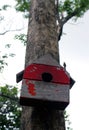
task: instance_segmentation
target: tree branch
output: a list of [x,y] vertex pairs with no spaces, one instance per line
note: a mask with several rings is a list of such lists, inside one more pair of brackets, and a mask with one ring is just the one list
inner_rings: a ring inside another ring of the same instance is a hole
[[9,99],[14,101],[18,103],[19,103],[18,100],[18,98],[13,97],[6,95],[1,92],[0,91],[0,96],[7,98],[9,98]]
[[62,18],[62,23],[63,25],[69,20],[73,17],[76,16],[76,15],[78,11],[78,9],[76,9],[76,10],[69,15],[67,15],[63,20]]
[[58,9],[59,5],[59,1],[57,0],[56,1],[56,15],[58,23],[57,27],[58,37],[58,41],[59,41],[62,35],[63,26],[62,21],[59,15],[59,10]]
[[60,23],[59,25],[59,29],[58,42],[60,40],[62,35],[63,29],[63,25],[69,20],[76,15],[76,12],[74,12],[70,15],[69,15],[61,20],[58,19],[58,23]]
[[59,1],[57,0],[56,3],[56,14],[59,25],[63,24],[62,23],[62,20],[60,19],[58,7],[59,7]]
[[15,29],[11,30],[7,30],[4,32],[0,33],[0,35],[3,35],[9,32],[20,31],[24,28],[20,28],[22,29],[17,29],[13,30]]

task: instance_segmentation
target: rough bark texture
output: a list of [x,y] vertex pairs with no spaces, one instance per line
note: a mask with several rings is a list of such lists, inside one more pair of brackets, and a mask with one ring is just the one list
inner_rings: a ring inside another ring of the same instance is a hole
[[[55,0],[31,0],[30,16],[29,20],[28,29],[28,33],[27,44],[25,66],[27,66],[35,60],[42,56],[46,54],[49,54],[55,59],[59,62],[59,56],[58,43],[57,28],[55,14]],[[50,109],[42,107],[41,108],[31,107],[23,107],[21,121],[21,130],[65,130],[65,123],[63,113],[63,111],[55,110]]]
[[55,7],[54,0],[32,0],[32,5],[30,9],[30,16],[28,28],[28,39],[26,54],[26,67],[29,63],[33,62],[33,60],[37,59],[41,56],[45,55],[45,54],[49,53],[58,61],[59,56],[57,55],[59,54],[58,51],[58,47],[57,40],[58,42],[57,34],[57,30],[55,14]]

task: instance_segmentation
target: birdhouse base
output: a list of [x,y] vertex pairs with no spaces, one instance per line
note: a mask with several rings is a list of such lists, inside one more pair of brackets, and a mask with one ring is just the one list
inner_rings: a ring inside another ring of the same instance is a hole
[[28,98],[20,97],[20,104],[24,106],[31,106],[35,107],[33,106],[38,107],[44,107],[52,109],[64,110],[67,106],[69,103],[67,102],[61,102],[55,101],[57,102],[53,101],[49,101],[45,100],[34,99],[36,100],[29,98],[31,99]]

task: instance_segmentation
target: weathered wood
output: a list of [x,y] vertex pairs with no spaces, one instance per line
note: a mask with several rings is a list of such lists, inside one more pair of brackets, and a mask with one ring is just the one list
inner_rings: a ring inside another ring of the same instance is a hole
[[[29,19],[28,30],[27,46],[26,50],[25,67],[32,63],[39,58],[44,55],[49,54],[59,63],[59,54],[58,43],[57,28],[55,14],[55,0],[31,0],[30,17]],[[65,123],[63,113],[63,111],[56,110],[45,108],[47,107],[43,107],[37,108],[39,107],[22,107],[21,127],[21,130],[65,130]]]

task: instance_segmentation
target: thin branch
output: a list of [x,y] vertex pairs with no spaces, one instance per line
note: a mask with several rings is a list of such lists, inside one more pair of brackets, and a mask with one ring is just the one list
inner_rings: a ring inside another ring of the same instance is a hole
[[18,100],[18,98],[12,97],[4,94],[0,92],[0,96],[7,98],[9,98],[9,99],[14,101],[18,103],[19,103]]
[[11,30],[7,30],[5,31],[6,32],[0,33],[0,35],[3,35],[9,32],[20,31],[25,28],[20,28],[22,29],[17,29],[13,30],[15,29]]
[[73,17],[76,16],[77,12],[76,9],[75,11],[71,13],[71,14],[67,16],[63,19],[62,20],[63,25],[69,20]]
[[63,26],[62,21],[60,17],[58,7],[59,9],[59,2],[60,1],[56,0],[56,15],[58,23],[57,27],[58,37],[58,41],[59,41],[62,35]]
[[56,7],[56,13],[58,22],[61,27],[62,22],[59,15],[59,10],[58,9],[59,5],[59,1],[57,0]]

